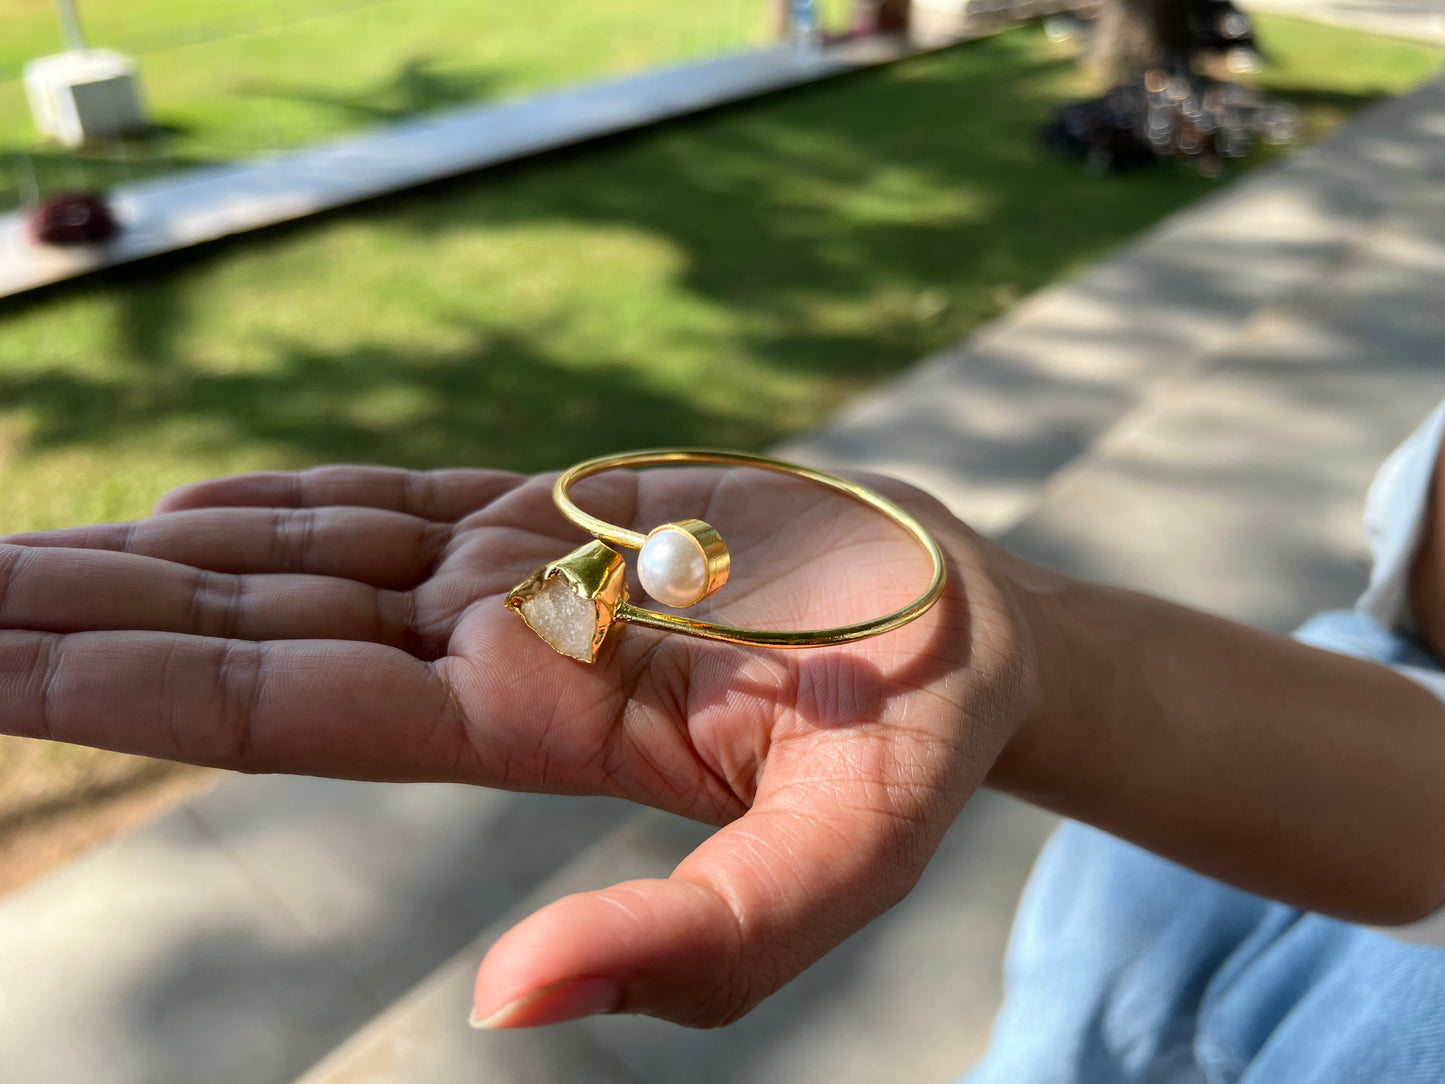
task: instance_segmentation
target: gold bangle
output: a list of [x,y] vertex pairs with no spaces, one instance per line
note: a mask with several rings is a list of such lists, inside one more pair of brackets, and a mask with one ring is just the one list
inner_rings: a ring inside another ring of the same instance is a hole
[[[701,449],[659,449],[592,458],[561,473],[553,487],[553,500],[563,516],[598,539],[535,571],[509,593],[505,603],[557,652],[590,664],[614,627],[623,622],[715,641],[772,648],[807,648],[855,642],[897,629],[925,613],[941,596],[947,575],[940,546],[916,519],[887,499],[854,482],[801,466],[753,454]],[[668,605],[687,606],[711,595],[727,582],[731,559],[719,533],[700,519],[663,524],[646,535],[607,523],[582,511],[569,499],[568,488],[582,479],[617,468],[701,464],[756,468],[801,478],[852,498],[884,514],[921,544],[932,563],[932,576],[926,591],[908,605],[872,621],[826,629],[793,631],[744,628],[705,622],[640,608],[629,603],[624,561],[607,543],[639,550],[639,569],[649,594]]]

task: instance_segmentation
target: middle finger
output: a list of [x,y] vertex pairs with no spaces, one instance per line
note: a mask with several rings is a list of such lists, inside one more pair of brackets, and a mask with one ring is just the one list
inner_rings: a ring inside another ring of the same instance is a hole
[[250,640],[319,638],[374,641],[418,653],[410,593],[389,590],[346,579],[299,574],[236,575],[212,572],[144,555],[88,549],[41,548],[0,544],[0,627],[64,633],[93,630],[141,629]]

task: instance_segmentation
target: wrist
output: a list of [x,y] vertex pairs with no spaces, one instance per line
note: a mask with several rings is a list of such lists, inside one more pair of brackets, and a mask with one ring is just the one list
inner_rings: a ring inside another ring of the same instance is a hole
[[1098,610],[1099,594],[1108,590],[1009,554],[1000,564],[1035,659],[1037,690],[986,778],[987,785],[1047,807],[1056,803],[1050,798],[1066,786],[1084,758],[1098,755],[1094,724],[1106,716],[1099,705],[1106,698],[1110,669],[1100,664],[1102,644],[1107,635],[1101,623],[1087,616]]

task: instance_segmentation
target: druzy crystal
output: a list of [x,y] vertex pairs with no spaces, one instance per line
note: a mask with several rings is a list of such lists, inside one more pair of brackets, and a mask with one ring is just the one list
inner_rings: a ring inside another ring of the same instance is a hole
[[594,541],[533,572],[509,593],[505,603],[555,651],[591,664],[609,633],[618,623],[618,610],[627,598],[626,568],[621,556],[600,541]]
[[538,593],[520,602],[519,609],[527,624],[555,650],[570,657],[589,662],[593,660],[593,642],[597,627],[597,603],[576,593],[562,576],[552,576]]

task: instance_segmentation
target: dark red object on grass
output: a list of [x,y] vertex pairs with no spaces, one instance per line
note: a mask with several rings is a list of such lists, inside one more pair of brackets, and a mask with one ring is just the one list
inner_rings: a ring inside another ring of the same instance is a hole
[[103,196],[95,193],[71,193],[53,197],[40,204],[30,215],[27,221],[27,231],[30,238],[37,243],[62,246],[100,243],[111,239],[119,230],[119,226]]

